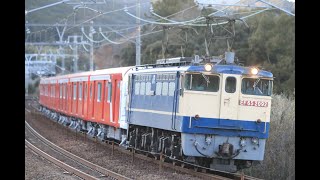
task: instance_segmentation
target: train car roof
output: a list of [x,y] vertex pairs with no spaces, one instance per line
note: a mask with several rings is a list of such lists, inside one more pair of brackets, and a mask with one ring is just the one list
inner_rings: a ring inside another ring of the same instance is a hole
[[99,75],[108,74],[119,73],[123,74],[130,70],[131,69],[135,68],[133,67],[135,66],[130,66],[126,67],[120,67],[114,68],[104,69],[93,71],[91,71],[91,75]]
[[134,69],[134,66],[130,66],[126,67],[120,67],[116,68],[104,69],[99,70],[82,72],[78,73],[62,75],[58,76],[43,78],[40,79],[41,84],[47,84],[52,81],[54,81],[65,82],[66,79],[71,79],[72,83],[73,81],[73,80],[77,81],[80,77],[86,76],[97,75],[110,74],[115,73],[119,73],[124,74],[131,69]]

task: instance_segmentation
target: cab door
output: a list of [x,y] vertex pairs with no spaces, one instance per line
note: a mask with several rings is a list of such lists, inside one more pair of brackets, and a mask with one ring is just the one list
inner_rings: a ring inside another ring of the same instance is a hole
[[220,125],[224,125],[234,127],[232,126],[236,126],[236,121],[229,121],[232,120],[237,120],[238,118],[238,104],[239,100],[240,84],[240,77],[239,75],[227,74],[222,74],[221,89],[222,89],[221,93],[220,110]]

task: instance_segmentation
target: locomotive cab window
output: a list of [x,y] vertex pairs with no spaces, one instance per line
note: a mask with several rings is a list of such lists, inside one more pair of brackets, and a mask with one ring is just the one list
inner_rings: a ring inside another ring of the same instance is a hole
[[201,73],[202,74],[186,74],[185,83],[185,89],[187,90],[198,91],[217,92],[219,91],[219,76],[215,75],[205,75]]
[[272,92],[272,80],[257,78],[244,78],[242,79],[241,90],[242,94],[254,95],[267,96],[271,96]]
[[226,78],[225,91],[228,93],[234,93],[236,90],[236,78],[234,77],[228,77]]

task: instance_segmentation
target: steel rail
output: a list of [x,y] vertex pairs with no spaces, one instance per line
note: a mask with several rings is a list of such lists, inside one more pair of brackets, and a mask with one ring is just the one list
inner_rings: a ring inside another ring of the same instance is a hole
[[37,132],[25,121],[25,123],[27,127],[30,131],[32,133],[43,142],[55,150],[63,154],[73,160],[79,162],[84,165],[88,167],[105,175],[105,176],[114,178],[120,180],[129,180],[131,179],[115,172],[111,171],[107,169],[92,163],[88,161],[69,152],[65,150],[54,144],[45,138]]
[[98,180],[98,179],[77,169],[73,167],[72,167],[65,163],[55,158],[44,152],[30,143],[29,141],[25,139],[25,143],[27,147],[28,147],[35,152],[46,159],[58,166],[64,169],[70,173],[75,174],[77,176],[87,180]]

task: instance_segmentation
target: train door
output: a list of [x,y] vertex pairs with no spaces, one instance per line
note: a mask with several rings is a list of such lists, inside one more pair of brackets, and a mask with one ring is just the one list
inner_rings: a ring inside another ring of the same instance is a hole
[[111,122],[110,116],[111,112],[110,109],[111,111],[111,93],[112,91],[111,86],[111,82],[110,80],[112,79],[107,79],[109,80],[105,81],[105,85],[103,86],[105,86],[104,90],[105,88],[104,95],[104,109],[103,113],[104,113],[103,117],[106,122]]
[[105,80],[104,79],[102,85],[101,89],[102,87],[101,96],[101,107],[102,105],[101,112],[101,121],[103,121],[103,123],[106,119],[105,111],[106,101],[105,102],[106,97],[106,93],[107,89],[106,87],[107,81]]
[[72,105],[71,110],[72,114],[76,114],[77,102],[77,82],[73,82],[72,85],[72,101],[71,99]]
[[221,85],[222,89],[221,93],[220,110],[220,125],[231,125],[229,121],[224,121],[227,120],[234,120],[238,119],[238,105],[239,101],[240,83],[240,76],[236,75],[224,74],[222,74],[222,78]]
[[58,109],[61,113],[62,109],[62,84],[60,83],[58,83],[59,94],[58,99]]
[[67,109],[68,101],[68,83],[64,83],[64,85],[63,83],[64,88],[63,92],[64,90],[63,95],[64,93],[63,98],[63,102],[64,100],[63,105],[63,112],[66,113],[67,113],[67,111],[68,107]]
[[88,114],[88,118],[90,119],[94,119],[94,115],[93,113],[94,109],[94,105],[93,101],[94,103],[93,97],[94,99],[94,83],[95,85],[94,81],[91,81],[89,84],[89,99]]
[[81,81],[79,82],[78,91],[78,104],[77,113],[78,113],[80,117],[83,117],[83,82]]
[[84,87],[84,94],[83,109],[83,115],[85,119],[86,119],[88,115],[88,110],[87,112],[88,108],[88,81],[84,82],[85,86]]
[[67,108],[67,112],[69,115],[72,111],[71,107],[72,101],[72,82],[69,82],[67,85],[67,103],[66,101]]
[[113,88],[114,92],[113,97],[113,109],[112,107],[113,111],[113,119],[114,123],[118,124],[119,116],[119,109],[120,93],[120,80],[118,76],[114,76],[117,78],[114,79]]
[[94,96],[95,94],[94,103],[94,116],[96,120],[96,121],[100,121],[101,120],[102,108],[102,91],[103,81],[99,81],[101,80],[95,82],[95,91]]

